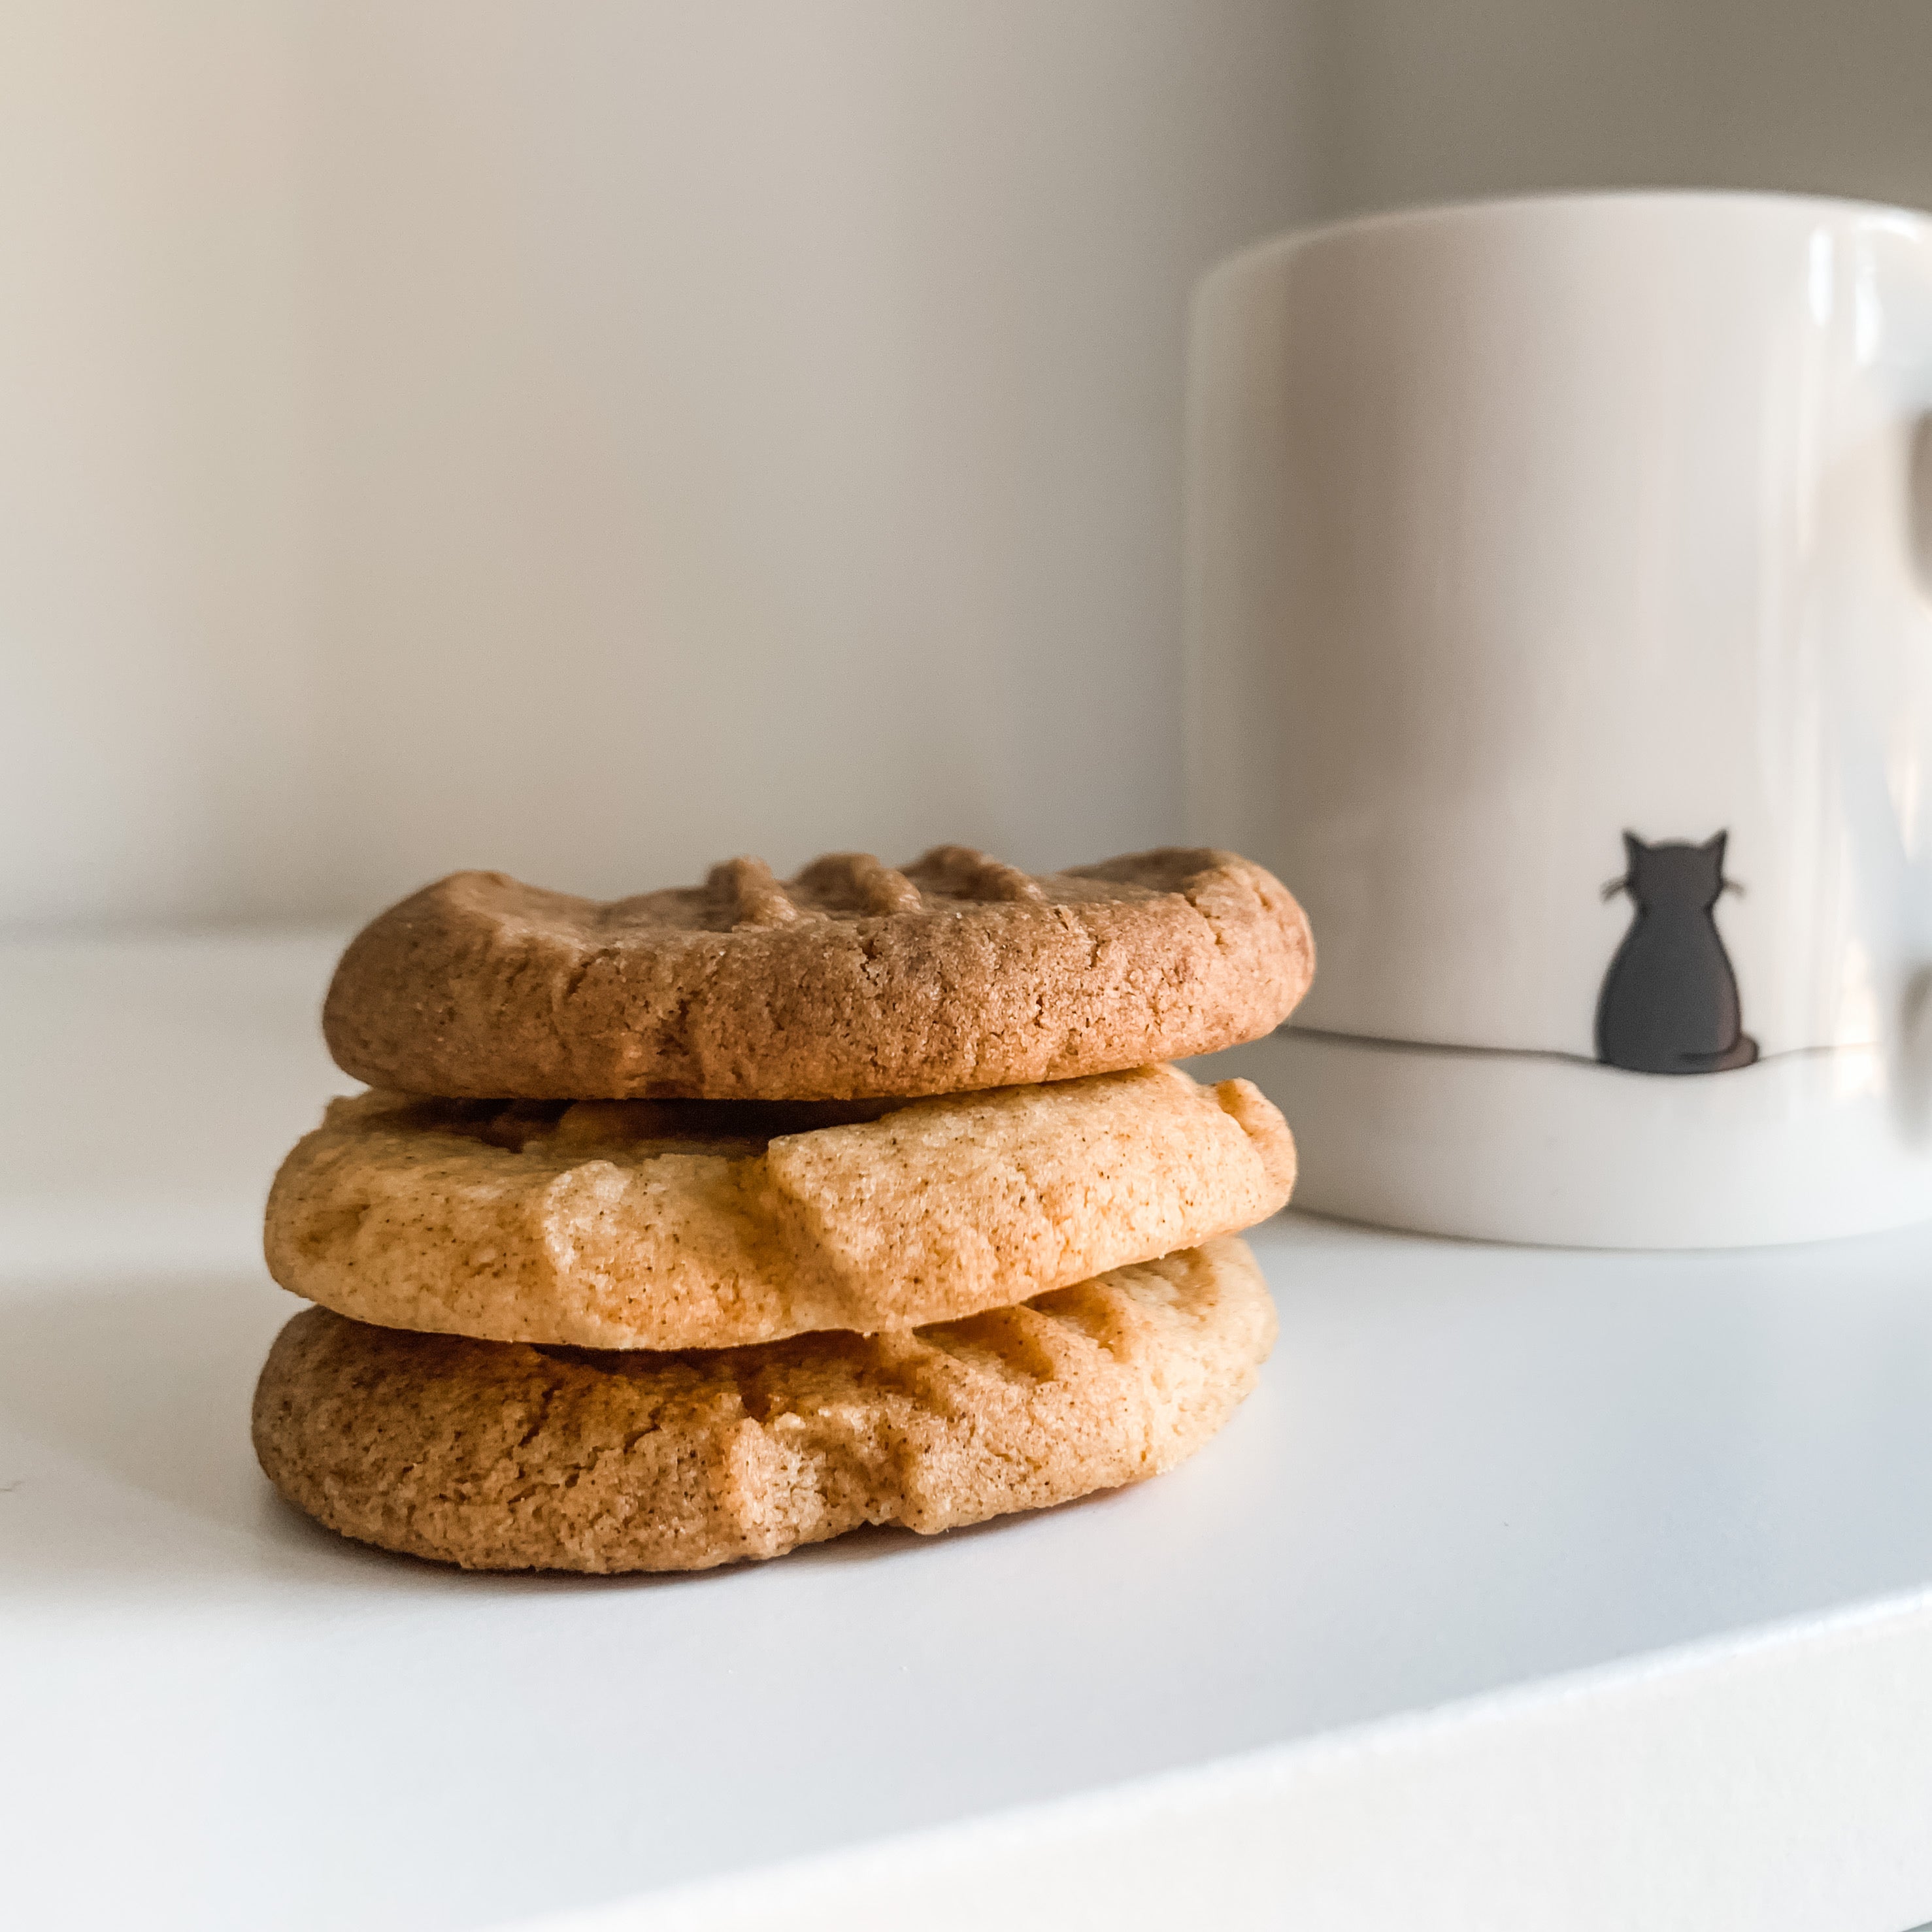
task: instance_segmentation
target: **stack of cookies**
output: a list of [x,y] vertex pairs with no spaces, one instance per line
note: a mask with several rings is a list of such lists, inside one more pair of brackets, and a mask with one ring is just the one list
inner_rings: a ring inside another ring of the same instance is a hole
[[266,1250],[274,1278],[312,1303],[276,1340],[256,1395],[254,1442],[282,1493],[332,1528],[383,1547],[482,1569],[679,1570],[772,1555],[870,1522],[934,1532],[1124,1484],[1172,1468],[1215,1433],[1251,1387],[1276,1330],[1265,1285],[1237,1234],[1286,1202],[1295,1160],[1281,1115],[1245,1081],[1203,1088],[1164,1062],[1255,1038],[1279,1024],[1309,983],[1312,947],[1300,908],[1269,873],[1227,852],[1166,849],[1036,878],[964,848],[940,848],[900,872],[862,854],[829,855],[784,884],[752,859],[716,867],[705,884],[600,904],[477,872],[446,878],[379,916],[347,949],[328,994],[323,1024],[335,1060],[372,1090],[338,1102],[285,1161],[268,1201]]

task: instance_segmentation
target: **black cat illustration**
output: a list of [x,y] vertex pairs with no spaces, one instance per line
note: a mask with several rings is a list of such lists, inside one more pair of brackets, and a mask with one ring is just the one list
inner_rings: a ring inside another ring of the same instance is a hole
[[1757,1042],[1743,1031],[1736,977],[1714,920],[1714,908],[1724,891],[1742,890],[1723,876],[1727,832],[1720,832],[1700,845],[1676,842],[1650,844],[1625,831],[1626,873],[1604,887],[1604,898],[1627,892],[1634,906],[1634,917],[1608,968],[1597,1008],[1595,1031],[1598,1059],[1604,1064],[1640,1072],[1677,1075],[1713,1072],[1749,1066],[1758,1058]]

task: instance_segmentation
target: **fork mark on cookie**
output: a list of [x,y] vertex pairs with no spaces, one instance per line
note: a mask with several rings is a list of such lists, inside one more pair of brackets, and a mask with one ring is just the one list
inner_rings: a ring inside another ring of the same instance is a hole
[[824,855],[806,867],[793,882],[794,886],[830,900],[836,908],[878,915],[917,913],[923,905],[919,889],[902,872],[886,866],[871,854],[842,853]]
[[800,914],[764,861],[753,856],[740,856],[713,867],[706,879],[706,892],[715,911],[712,923],[732,931],[776,927],[792,922]]
[[1019,869],[975,849],[957,845],[934,847],[908,870],[910,874],[922,875],[950,896],[976,902],[1041,902],[1046,896],[1039,881]]

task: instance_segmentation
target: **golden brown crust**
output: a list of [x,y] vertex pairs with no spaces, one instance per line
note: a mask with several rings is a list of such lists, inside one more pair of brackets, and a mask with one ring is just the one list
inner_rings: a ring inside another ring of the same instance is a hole
[[285,1161],[269,1197],[266,1246],[270,1271],[284,1286],[357,1319],[393,1327],[493,1339],[608,1348],[706,1348],[763,1342],[808,1329],[904,1330],[998,1306],[1249,1227],[1285,1204],[1294,1180],[1294,1146],[1280,1113],[1246,1081],[1203,1088],[1174,1068],[1156,1067],[1050,1084],[903,1102],[590,1102],[573,1105],[416,1100],[377,1093],[337,1102]]
[[1312,946],[1301,910],[1272,874],[1226,851],[1168,848],[1035,878],[964,848],[939,848],[901,872],[862,854],[828,854],[782,885],[759,860],[740,859],[715,868],[706,884],[603,904],[526,886],[496,872],[454,874],[383,913],[352,942],[325,1003],[324,1033],[339,1066],[372,1086],[463,1097],[806,1099],[928,1094],[1066,1078],[1211,1052],[1272,1030],[1306,992],[1313,968]]
[[411,1334],[368,1326],[316,1308],[296,1316],[275,1342],[255,1395],[253,1436],[262,1468],[286,1496],[331,1528],[388,1549],[483,1569],[686,1570],[775,1555],[871,1522],[933,1532],[1010,1511],[1046,1506],[1169,1469],[1214,1434],[1251,1387],[1275,1336],[1274,1310],[1246,1246],[1231,1239],[1039,1297],[1028,1304],[894,1337],[826,1333],[756,1348],[680,1355],[591,1354]]

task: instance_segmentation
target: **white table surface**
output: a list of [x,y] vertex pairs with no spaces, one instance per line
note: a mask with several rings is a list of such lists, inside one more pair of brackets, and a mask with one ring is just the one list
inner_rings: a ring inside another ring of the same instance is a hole
[[292,1302],[266,1281],[256,1249],[260,1199],[278,1157],[342,1082],[322,1054],[314,1015],[334,938],[22,943],[0,953],[0,1922],[22,1927],[349,1928],[1107,1925],[1606,1932],[1896,1932],[1932,1915],[1932,1232],[1755,1254],[1619,1257],[1431,1243],[1286,1217],[1255,1235],[1281,1307],[1282,1339],[1259,1390],[1220,1439],[1174,1475],[1131,1491],[936,1540],[870,1532],[768,1564],[664,1580],[473,1578],[344,1544],[283,1506],[254,1468],[245,1426],[254,1374]]

